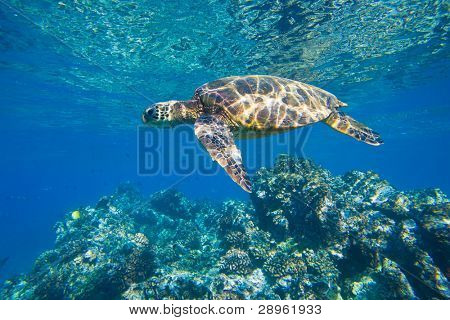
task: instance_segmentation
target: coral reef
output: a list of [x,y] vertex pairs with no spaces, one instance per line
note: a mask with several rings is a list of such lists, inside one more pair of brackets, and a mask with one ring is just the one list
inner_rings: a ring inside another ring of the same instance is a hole
[[354,171],[341,176],[334,177],[327,171],[306,160],[298,160],[282,155],[272,170],[262,169],[257,173],[252,199],[261,228],[269,232],[280,242],[293,236],[307,268],[307,278],[301,284],[306,288],[304,298],[387,299],[448,298],[450,294],[447,271],[450,265],[448,259],[449,229],[449,202],[440,189],[415,192],[400,192],[372,172],[363,173]]
[[114,195],[101,198],[95,206],[80,208],[68,213],[64,219],[56,224],[56,240],[54,248],[41,254],[30,272],[6,281],[0,290],[0,298],[5,299],[435,299],[450,299],[448,272],[450,268],[449,210],[450,203],[439,189],[404,193],[398,190],[372,172],[351,172],[341,176],[334,176],[310,161],[281,156],[272,169],[260,168],[255,177],[251,204],[230,200],[221,204],[190,201],[177,191],[161,191],[146,199],[130,184],[121,185]]
[[248,273],[250,269],[251,261],[247,253],[244,251],[237,249],[230,249],[221,259],[219,263],[219,268],[221,272],[233,274],[239,274],[244,275]]

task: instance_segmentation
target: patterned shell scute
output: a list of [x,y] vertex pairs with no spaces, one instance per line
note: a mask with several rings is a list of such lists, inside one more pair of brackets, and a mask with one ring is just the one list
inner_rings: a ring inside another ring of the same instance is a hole
[[208,113],[225,112],[231,120],[240,126],[253,129],[278,129],[299,127],[325,119],[333,111],[340,106],[340,102],[334,95],[316,87],[296,81],[272,76],[244,76],[242,77],[229,77],[210,82],[198,88],[195,95],[201,102],[204,107],[204,111]]

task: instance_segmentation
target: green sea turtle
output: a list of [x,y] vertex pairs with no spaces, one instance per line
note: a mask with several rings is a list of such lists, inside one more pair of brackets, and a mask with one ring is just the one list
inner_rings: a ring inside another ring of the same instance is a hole
[[333,95],[317,87],[296,81],[273,76],[250,75],[252,76],[236,76],[219,79],[205,84],[196,89],[192,99],[184,101],[169,101],[154,104],[145,110],[142,116],[143,122],[151,124],[172,122],[176,123],[185,122],[194,123],[195,133],[212,158],[222,166],[233,180],[247,192],[251,192],[251,184],[243,165],[240,150],[235,146],[234,138],[253,132],[262,135],[295,128],[322,121],[339,132],[346,134],[360,141],[376,146],[383,143],[380,135],[337,109],[347,106]]

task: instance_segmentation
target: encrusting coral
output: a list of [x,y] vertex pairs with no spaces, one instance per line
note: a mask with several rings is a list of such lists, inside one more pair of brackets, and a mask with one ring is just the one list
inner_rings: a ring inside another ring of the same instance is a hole
[[450,299],[448,276],[450,244],[449,233],[449,216],[450,204],[440,189],[404,193],[397,190],[372,172],[351,172],[341,176],[334,176],[310,161],[281,156],[272,169],[260,168],[255,177],[251,204],[231,200],[218,204],[188,200],[179,192],[172,190],[159,192],[146,199],[129,184],[121,185],[115,194],[100,199],[96,206],[81,208],[67,214],[64,220],[56,224],[56,240],[54,249],[42,253],[29,273],[7,280],[0,290],[0,298],[5,299],[417,299]]

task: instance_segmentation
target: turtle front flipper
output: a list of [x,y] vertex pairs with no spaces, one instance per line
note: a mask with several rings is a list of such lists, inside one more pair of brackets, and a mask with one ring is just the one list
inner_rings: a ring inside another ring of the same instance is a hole
[[236,147],[231,130],[222,119],[220,115],[203,115],[196,120],[195,125],[195,134],[209,153],[211,157],[221,165],[232,179],[246,191],[251,193],[251,184],[246,171],[242,163],[241,151]]
[[378,133],[369,128],[363,124],[358,122],[354,119],[347,115],[342,112],[334,111],[336,112],[331,113],[329,117],[325,119],[325,123],[334,129],[340,132],[350,136],[358,140],[366,143],[371,145],[378,146],[384,143],[383,141]]

